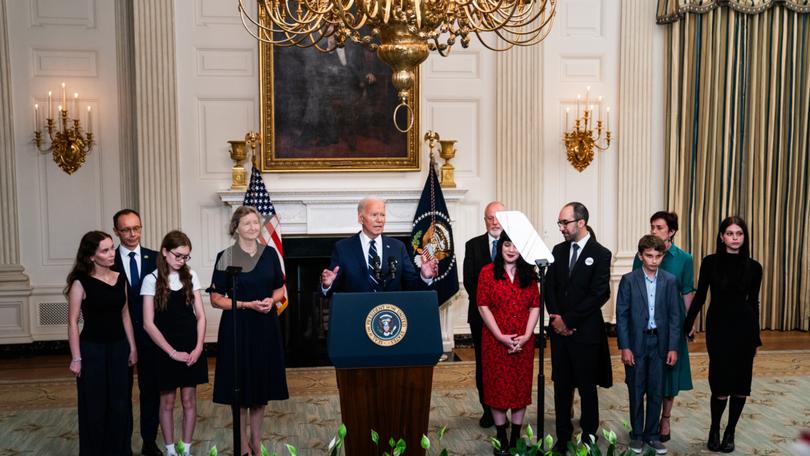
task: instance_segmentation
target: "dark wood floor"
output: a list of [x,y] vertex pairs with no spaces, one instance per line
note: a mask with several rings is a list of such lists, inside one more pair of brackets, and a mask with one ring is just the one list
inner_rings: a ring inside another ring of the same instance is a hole
[[[0,359],[0,382],[28,380],[39,380],[53,378],[62,378],[70,376],[68,369],[70,357],[66,355],[48,355],[17,358]],[[761,350],[773,350],[777,351],[790,350],[810,350],[810,332],[792,331],[762,331],[763,346]],[[700,353],[706,351],[705,340],[703,333],[699,333],[694,342],[690,344],[690,353]],[[456,348],[454,351],[458,359],[465,361],[470,361],[474,359],[472,348]],[[611,346],[611,354],[618,355],[615,337],[609,339]],[[209,370],[213,372],[215,360],[209,357]],[[549,349],[546,348],[545,354],[546,360],[550,359]]]

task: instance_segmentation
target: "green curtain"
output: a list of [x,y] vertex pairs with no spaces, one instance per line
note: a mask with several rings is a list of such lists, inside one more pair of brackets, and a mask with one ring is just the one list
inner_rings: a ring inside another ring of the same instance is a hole
[[763,264],[764,272],[761,299],[760,323],[762,328],[784,330],[797,329],[808,330],[810,316],[810,0],[715,0],[659,0],[657,21],[667,26],[666,126],[665,131],[668,204],[682,219],[679,243],[698,259],[714,251],[719,222],[728,215],[739,214],[749,223],[752,256]]

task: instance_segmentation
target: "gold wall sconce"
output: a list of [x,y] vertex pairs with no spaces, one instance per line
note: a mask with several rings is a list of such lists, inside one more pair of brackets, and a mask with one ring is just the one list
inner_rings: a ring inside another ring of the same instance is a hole
[[435,165],[433,150],[437,141],[440,146],[440,157],[446,161],[440,168],[440,186],[446,188],[455,188],[456,184],[454,178],[454,166],[449,163],[451,159],[455,157],[456,150],[455,147],[456,140],[441,140],[439,134],[432,131],[427,131],[423,139],[427,141],[430,149],[430,162],[431,166]]
[[87,114],[86,133],[82,129],[80,119],[80,107],[79,94],[75,92],[71,101],[72,114],[76,117],[71,117],[71,112],[68,108],[68,102],[66,94],[66,84],[61,82],[61,104],[57,105],[56,118],[54,116],[52,91],[48,91],[48,97],[45,128],[46,127],[50,145],[44,145],[43,137],[41,129],[41,112],[39,104],[34,104],[34,142],[38,150],[44,153],[51,152],[54,160],[63,171],[70,175],[79,169],[86,162],[86,156],[95,144],[92,131],[92,115],[91,106],[87,105]]
[[576,116],[574,123],[574,128],[569,130],[569,118],[570,108],[566,108],[565,117],[565,123],[564,140],[567,152],[567,158],[574,168],[581,172],[592,162],[595,156],[594,148],[604,152],[610,145],[612,138],[610,128],[610,107],[605,108],[606,123],[603,136],[603,120],[602,97],[598,96],[597,103],[598,117],[596,121],[596,130],[593,129],[594,117],[594,107],[590,99],[590,86],[587,86],[584,104],[580,94],[577,95]]

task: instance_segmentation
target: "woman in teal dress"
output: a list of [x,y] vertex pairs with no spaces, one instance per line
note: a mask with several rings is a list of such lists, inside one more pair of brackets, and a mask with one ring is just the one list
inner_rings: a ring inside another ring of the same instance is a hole
[[[660,267],[676,277],[678,287],[680,291],[684,308],[681,314],[683,319],[690,306],[695,294],[693,259],[692,255],[678,248],[673,241],[674,236],[678,229],[678,216],[673,212],[658,211],[650,219],[650,234],[658,237],[665,242],[667,249]],[[663,393],[664,397],[660,425],[660,434],[662,443],[671,439],[670,418],[675,396],[681,391],[693,390],[686,334],[679,346],[677,363],[672,367],[666,369]],[[641,267],[641,261],[636,256],[633,266],[634,270]]]

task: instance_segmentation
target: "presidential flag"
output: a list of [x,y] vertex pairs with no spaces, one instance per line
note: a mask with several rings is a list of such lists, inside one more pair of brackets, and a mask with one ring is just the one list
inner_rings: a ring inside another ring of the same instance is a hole
[[[281,235],[279,220],[260,172],[255,165],[252,170],[249,186],[243,200],[243,205],[255,207],[263,217],[262,229],[259,236],[259,242],[275,250],[278,256],[285,281],[286,281],[286,276]],[[286,285],[284,287],[284,296],[278,313],[284,312],[288,304],[288,297]]]
[[459,291],[458,271],[454,249],[451,221],[435,169],[431,162],[428,176],[414,217],[410,245],[413,261],[417,269],[421,268],[422,261],[421,254],[426,251],[430,258],[435,258],[439,262],[438,273],[433,282],[434,288],[437,292],[439,305],[443,304],[455,295]]

